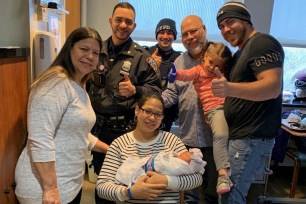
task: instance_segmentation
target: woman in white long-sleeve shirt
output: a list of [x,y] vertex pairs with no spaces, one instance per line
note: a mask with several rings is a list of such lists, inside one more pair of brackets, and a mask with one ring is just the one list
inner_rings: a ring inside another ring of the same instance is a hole
[[154,155],[162,151],[167,152],[173,151],[179,154],[183,152],[187,151],[185,146],[179,138],[171,133],[158,130],[163,118],[164,103],[160,95],[150,93],[142,96],[135,108],[135,115],[137,118],[137,122],[135,130],[121,136],[112,142],[108,151],[96,184],[97,193],[100,197],[120,203],[179,203],[179,191],[195,188],[202,184],[202,174],[196,173],[187,175],[175,176],[164,175],[151,171],[147,171],[145,175],[137,180],[137,182],[129,188],[127,186],[121,185],[116,181],[115,177],[118,169],[127,158],[132,155],[142,158],[150,155]]
[[15,190],[18,199],[21,204],[35,203],[52,204],[80,203],[82,185],[84,169],[85,155],[86,151],[91,150],[95,150],[101,152],[107,152],[108,146],[89,133],[95,122],[95,115],[89,98],[85,89],[85,85],[93,70],[97,67],[99,60],[99,54],[102,47],[102,40],[96,30],[90,28],[82,27],[77,29],[70,34],[57,57],[50,67],[37,78],[31,86],[28,105],[28,138],[26,146],[21,154],[16,167],[15,178],[17,185]]

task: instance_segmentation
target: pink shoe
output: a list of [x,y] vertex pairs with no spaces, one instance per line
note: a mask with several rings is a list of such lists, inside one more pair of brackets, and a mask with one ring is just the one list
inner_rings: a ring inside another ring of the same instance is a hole
[[216,186],[217,192],[217,194],[221,195],[230,191],[230,190],[233,185],[233,184],[229,178],[230,177],[228,177],[224,175],[220,175],[218,178],[217,187]]
[[265,172],[263,172],[269,176],[273,175],[273,170],[269,169],[270,168],[265,167]]

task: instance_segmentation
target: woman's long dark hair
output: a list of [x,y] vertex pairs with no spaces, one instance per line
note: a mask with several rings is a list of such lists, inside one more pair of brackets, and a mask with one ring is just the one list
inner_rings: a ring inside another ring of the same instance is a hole
[[[78,41],[89,38],[96,39],[99,44],[100,52],[102,48],[102,39],[98,32],[95,29],[87,27],[80,27],[75,30],[69,35],[64,44],[61,50],[53,62],[50,67],[37,77],[31,87],[31,90],[36,89],[43,83],[50,80],[55,84],[57,83],[59,79],[64,77],[73,78],[74,72],[75,74],[75,69],[72,63],[71,56],[71,51],[73,47]],[[90,78],[92,73],[85,75],[81,82],[85,84],[88,79]]]

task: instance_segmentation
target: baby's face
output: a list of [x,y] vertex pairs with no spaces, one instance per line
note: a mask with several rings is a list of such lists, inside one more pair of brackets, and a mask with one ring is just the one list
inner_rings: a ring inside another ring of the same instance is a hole
[[192,153],[188,151],[182,153],[177,157],[180,159],[188,163],[189,164],[190,164],[191,158]]

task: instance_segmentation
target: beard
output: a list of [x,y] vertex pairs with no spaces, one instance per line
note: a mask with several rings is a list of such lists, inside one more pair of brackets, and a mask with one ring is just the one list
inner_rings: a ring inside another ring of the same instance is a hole
[[230,46],[236,47],[242,45],[247,37],[246,34],[247,36],[246,32],[247,33],[246,27],[241,27],[241,29],[235,31],[235,39],[230,41],[227,41],[232,45]]
[[206,44],[206,37],[204,36],[202,36],[196,39],[197,44],[196,47],[192,48],[194,47],[190,47],[188,44],[189,44],[188,42],[187,45],[185,45],[185,47],[187,50],[191,55],[195,55],[200,54]]
[[113,34],[118,40],[126,42],[124,41],[128,40],[132,32],[133,31],[124,31],[117,28],[112,28]]

